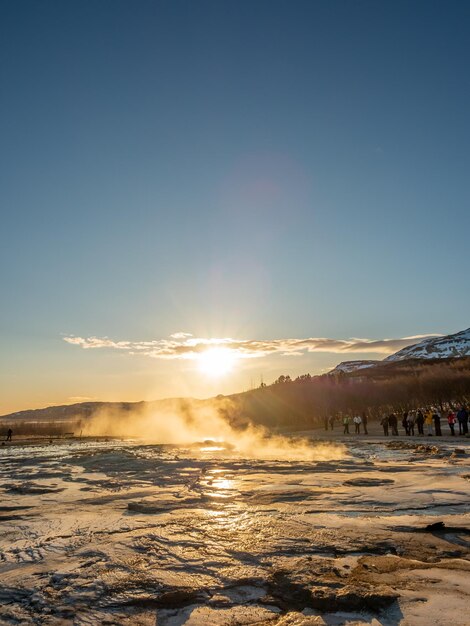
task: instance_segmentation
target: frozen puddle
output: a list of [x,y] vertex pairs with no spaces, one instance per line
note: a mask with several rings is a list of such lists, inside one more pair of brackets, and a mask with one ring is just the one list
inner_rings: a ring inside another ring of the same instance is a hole
[[[111,441],[2,449],[0,472],[0,624],[49,625],[121,624],[165,626],[236,625],[310,626],[316,624],[421,625],[468,625],[470,550],[469,445],[463,442],[464,454],[452,455],[454,448],[444,442],[437,450],[391,449],[379,441],[351,443],[346,456],[316,462],[243,459],[235,451],[213,446],[180,448]],[[445,526],[425,527],[440,520]]]

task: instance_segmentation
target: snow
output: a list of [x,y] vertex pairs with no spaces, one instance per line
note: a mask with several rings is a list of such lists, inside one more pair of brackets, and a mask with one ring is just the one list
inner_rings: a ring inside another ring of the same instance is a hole
[[461,357],[470,355],[470,328],[448,336],[427,339],[417,344],[404,348],[396,353],[386,358],[385,361],[398,361],[413,358],[427,359],[440,358]]
[[373,367],[379,363],[379,361],[373,360],[353,360],[349,361],[344,361],[337,365],[330,373],[331,374],[338,372],[345,373],[349,373],[356,370],[365,369]]
[[383,361],[373,360],[355,360],[340,362],[329,374],[342,373],[350,373],[358,370],[371,368],[382,363],[400,361],[408,359],[425,359],[456,358],[470,356],[470,328],[454,334],[428,338],[416,344],[406,347],[395,353],[387,357]]
[[[333,444],[328,461],[322,441],[322,459],[252,459],[223,448],[202,453],[199,448],[141,444],[135,441],[63,443],[31,447],[6,447],[1,450],[0,479],[0,624],[59,626],[67,624],[125,624],[169,626],[247,625],[300,626],[344,624],[442,626],[449,624],[464,626],[470,591],[470,531],[469,466],[470,441],[457,439],[467,454],[452,458],[456,440],[442,438],[436,454],[417,453],[409,444],[392,448],[379,438],[359,439],[345,439],[346,452]],[[417,533],[435,520],[444,521],[449,530]]]

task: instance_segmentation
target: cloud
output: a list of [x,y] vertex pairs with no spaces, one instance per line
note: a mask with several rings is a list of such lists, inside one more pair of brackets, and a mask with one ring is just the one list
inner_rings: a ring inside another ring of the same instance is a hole
[[172,334],[169,339],[162,339],[147,341],[116,341],[108,338],[67,336],[63,339],[70,344],[77,345],[85,349],[98,349],[105,348],[125,351],[132,355],[140,355],[160,359],[194,359],[201,353],[214,348],[222,348],[232,351],[238,358],[257,358],[271,355],[290,356],[297,356],[307,353],[321,352],[326,353],[375,353],[385,355],[391,354],[403,348],[417,343],[427,338],[434,337],[440,335],[418,335],[395,339],[384,339],[374,340],[361,338],[343,339],[322,338],[255,340],[248,340],[228,338],[196,338],[189,333],[180,332]]
[[70,396],[67,400],[73,403],[78,403],[90,401],[96,401],[97,399],[93,397],[87,396]]
[[190,333],[182,332],[177,332],[169,336],[173,339],[177,339],[177,340],[181,339],[185,339],[194,336]]

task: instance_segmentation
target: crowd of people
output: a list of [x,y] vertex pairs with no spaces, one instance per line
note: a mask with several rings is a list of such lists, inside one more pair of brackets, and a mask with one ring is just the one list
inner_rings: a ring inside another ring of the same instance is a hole
[[[401,419],[394,413],[385,414],[381,417],[380,422],[385,436],[399,436],[399,422],[407,436],[443,436],[442,427],[447,425],[450,436],[455,436],[457,425],[459,436],[468,436],[469,428],[469,412],[463,405],[456,413],[450,408],[445,416],[436,408],[420,409],[404,412]],[[363,411],[362,415],[357,414],[352,417],[347,414],[340,417],[344,434],[350,434],[350,426],[354,428],[354,434],[360,434],[362,429],[363,434],[368,434],[368,418],[367,413]],[[336,422],[335,416],[325,417],[324,422],[325,430],[333,430]]]

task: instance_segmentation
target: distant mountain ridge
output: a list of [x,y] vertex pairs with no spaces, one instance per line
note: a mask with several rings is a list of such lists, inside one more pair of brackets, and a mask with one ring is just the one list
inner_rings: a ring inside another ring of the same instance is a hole
[[124,402],[109,402],[103,401],[85,402],[63,405],[58,405],[35,409],[28,409],[19,411],[4,415],[0,415],[0,419],[9,419],[29,421],[63,421],[87,419],[101,412],[127,412],[130,414],[135,411],[144,410],[150,408],[154,408],[158,410],[180,410],[189,404],[194,405],[202,405],[207,401],[190,398],[169,398],[160,400],[148,401]]
[[374,366],[381,362],[377,360],[352,360],[350,361],[344,361],[337,365],[332,372],[349,373],[358,370],[362,369],[366,369]]
[[394,362],[412,359],[431,359],[458,358],[470,356],[470,327],[468,329],[444,336],[433,337],[425,339],[420,342],[404,348],[382,360],[355,360],[342,362],[333,369],[330,373],[349,373],[358,370],[372,367],[389,362]]
[[383,360],[387,361],[398,361],[412,358],[421,359],[454,358],[464,357],[470,355],[470,327],[468,329],[452,334],[441,337],[435,337],[424,340],[414,345],[403,348],[396,353]]

